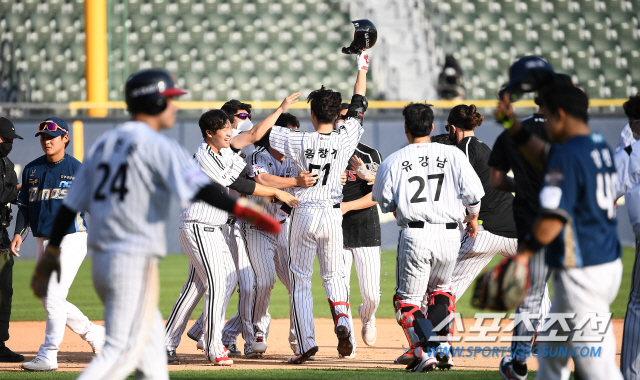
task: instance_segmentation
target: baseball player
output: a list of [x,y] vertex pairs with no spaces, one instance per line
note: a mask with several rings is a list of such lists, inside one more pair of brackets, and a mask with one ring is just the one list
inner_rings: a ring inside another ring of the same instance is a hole
[[[499,135],[495,143],[489,159],[491,170],[491,184],[493,188],[509,193],[515,192],[513,209],[519,247],[523,245],[527,235],[532,230],[534,217],[540,213],[539,193],[544,183],[544,170],[529,163],[507,130]],[[551,273],[544,260],[544,249],[540,249],[529,260],[529,290],[521,305],[516,309],[516,313],[521,320],[529,319],[536,331],[540,329],[551,305],[547,283]],[[517,323],[513,331],[513,339],[510,349],[511,355],[502,357],[499,370],[504,379],[526,379],[528,374],[527,361],[530,355],[533,342],[533,337],[536,333],[527,327],[526,323]],[[522,126],[544,141],[548,141],[544,115],[539,111],[521,121]],[[571,84],[571,78],[563,74],[556,74],[556,82]],[[539,63],[542,59],[535,57],[525,57],[518,61],[524,63],[528,61]],[[513,179],[506,175],[511,169],[513,173]],[[540,99],[536,96],[535,101],[540,106]]]
[[[40,123],[35,137],[40,136],[40,143],[45,154],[26,165],[22,172],[22,187],[18,196],[18,210],[15,233],[10,248],[12,254],[16,257],[29,227],[37,239],[37,250],[36,263],[41,263],[53,232],[55,215],[62,206],[81,164],[79,161],[65,152],[70,140],[68,124],[59,118],[51,117]],[[48,293],[44,294],[41,300],[46,312],[46,321],[45,342],[41,345],[36,358],[29,362],[22,364],[22,368],[29,371],[54,371],[58,369],[57,354],[67,326],[89,344],[96,355],[100,355],[105,339],[105,330],[103,326],[93,324],[77,307],[66,300],[70,287],[87,252],[87,228],[83,212],[76,212],[74,216],[74,223],[66,228],[66,236],[59,246],[61,251],[60,260],[62,272],[51,279]]]
[[[370,346],[374,345],[377,337],[375,313],[379,305],[381,296],[380,284],[381,262],[381,237],[380,224],[377,207],[377,203],[371,200],[371,192],[373,183],[375,179],[375,169],[383,162],[380,154],[377,150],[359,142],[350,161],[351,167],[346,171],[347,181],[343,189],[343,200],[341,207],[343,214],[343,241],[346,266],[346,274],[348,283],[350,283],[351,266],[355,261],[355,265],[363,301],[358,310],[362,323],[361,335],[364,343]],[[349,104],[343,102],[339,120],[344,120]],[[355,353],[355,339],[351,339],[353,344]]]
[[[616,171],[613,156],[602,135],[590,131],[588,125],[588,98],[582,90],[568,84],[552,84],[540,93],[541,108],[546,120],[545,126],[551,145],[522,127],[515,117],[508,93],[504,94],[496,110],[497,119],[506,127],[531,163],[539,167],[546,167],[545,184],[540,193],[541,212],[515,259],[526,265],[533,254],[547,245],[545,260],[552,269],[555,296],[549,313],[571,313],[575,317],[565,319],[571,333],[552,329],[560,336],[567,336],[567,341],[545,338],[549,331],[541,332],[537,343],[542,351],[564,349],[569,352],[576,347],[598,349],[599,355],[573,356],[576,377],[583,379],[623,379],[616,363],[616,345],[613,330],[607,327],[604,333],[598,331],[598,324],[609,327],[609,323],[581,323],[587,318],[593,318],[595,313],[606,316],[610,311],[609,306],[617,294],[622,276],[621,249],[617,236],[615,210]],[[568,355],[539,355],[538,379],[567,379],[569,374]]]
[[59,257],[61,240],[80,212],[86,210],[92,215],[92,228],[89,233],[89,245],[93,252],[93,277],[96,291],[105,305],[106,342],[101,355],[94,358],[78,379],[125,379],[135,368],[136,378],[153,379],[168,379],[166,352],[164,348],[162,318],[158,308],[159,287],[158,276],[158,259],[166,254],[165,226],[168,215],[167,205],[172,194],[186,205],[193,200],[200,200],[243,218],[249,218],[265,228],[275,232],[279,231],[279,223],[245,200],[235,201],[218,189],[190,158],[189,154],[173,140],[158,132],[174,125],[177,107],[172,98],[186,92],[175,87],[172,76],[163,69],[150,69],[134,73],[125,83],[125,100],[133,119],[105,133],[92,145],[54,222],[50,242],[42,259],[37,265],[32,286],[37,296],[46,293],[52,271],[60,272]]
[[517,251],[517,237],[512,209],[513,195],[492,189],[490,182],[490,168],[487,163],[492,150],[475,136],[474,129],[482,124],[483,116],[477,112],[475,105],[458,105],[451,110],[445,128],[449,134],[452,141],[456,143],[458,148],[464,152],[482,183],[485,195],[482,199],[482,209],[479,215],[479,230],[475,238],[464,235],[452,279],[452,291],[457,302],[478,274],[489,262],[494,256],[499,254],[505,257],[512,257]]
[[297,188],[295,194],[300,200],[300,206],[292,210],[289,235],[289,262],[291,285],[291,304],[298,345],[296,353],[288,359],[291,364],[302,364],[319,350],[315,342],[315,332],[311,283],[314,256],[318,255],[323,283],[334,319],[335,332],[338,338],[338,354],[348,357],[354,351],[351,339],[352,326],[349,319],[349,285],[346,280],[343,258],[342,214],[339,207],[342,197],[341,175],[345,170],[363,132],[361,121],[367,106],[365,95],[368,64],[368,54],[362,51],[357,57],[358,73],[351,104],[345,121],[340,121],[334,131],[333,124],[338,116],[342,99],[340,93],[323,88],[312,92],[307,98],[311,108],[311,120],[316,132],[310,133],[297,131],[284,127],[273,127],[270,137],[271,147],[293,161],[299,169],[319,174],[314,186],[304,189]]
[[[243,314],[237,313],[225,324],[222,340],[230,356],[241,356],[242,352],[236,347],[236,337],[244,328],[246,339],[245,349],[251,345],[253,337],[249,333],[251,322],[246,311],[251,306],[250,295],[253,285],[253,278],[252,271],[248,269],[250,264],[239,226],[234,218],[229,218],[227,225],[223,227],[223,232],[232,255],[238,274],[238,283],[240,298],[238,302],[238,308]],[[166,330],[167,339],[166,344],[170,364],[180,364],[174,352],[179,344],[189,318],[204,293],[204,289],[201,284],[196,284],[192,281],[197,279],[194,269],[190,263],[188,271],[188,278],[167,321]],[[253,125],[251,121],[251,104],[244,103],[232,98],[220,108],[231,117],[232,133],[232,139],[241,133],[252,129]],[[204,350],[202,320],[200,316],[187,334],[190,338],[196,341],[198,349]],[[253,149],[251,144],[241,150],[230,148],[244,159],[250,154]],[[228,193],[233,197],[237,197],[241,194],[229,188]],[[252,357],[258,354],[248,352]]]
[[640,322],[640,142],[636,141],[640,139],[640,96],[638,95],[629,99],[623,106],[624,110],[629,122],[621,134],[620,142],[616,154],[616,166],[618,170],[618,195],[624,194],[629,216],[636,239],[636,253],[632,276],[631,289],[624,324],[621,359],[621,368],[624,378],[628,380],[635,380],[640,379],[640,330],[637,326]]
[[[189,317],[204,292],[198,286],[192,265],[189,266],[189,277],[183,288],[181,295],[175,304],[181,307],[173,309],[166,326],[168,351],[172,351],[177,347]],[[287,239],[288,219],[284,219],[282,225],[283,232],[274,240],[267,235],[261,237],[266,240],[261,247],[267,251],[274,250],[276,255],[274,258],[275,272],[290,294],[288,266],[286,261],[287,251]],[[282,163],[291,161],[287,159],[280,164],[275,163],[264,165],[265,171],[253,177],[256,182],[262,185],[278,188],[280,186],[292,186],[309,187],[315,182],[317,175],[311,175],[308,171],[304,171],[295,178],[276,178],[267,172],[283,166]],[[223,332],[223,341],[231,356],[235,349],[238,355],[242,353],[236,349],[236,338],[241,333],[242,325],[239,314],[235,314],[227,323]],[[203,336],[202,321],[200,316],[186,335],[197,342],[197,349],[204,349],[204,344],[201,338]],[[288,113],[282,113],[275,124],[298,130],[300,125],[298,120],[295,116]],[[267,158],[266,153],[280,162],[281,155],[268,146],[268,132],[255,146],[266,146],[267,151],[260,154],[261,158]],[[291,322],[289,341],[293,351],[296,351],[297,343]],[[251,345],[255,352],[265,347],[266,339],[264,345],[260,342]],[[247,170],[251,170],[252,166],[251,161],[253,157],[249,156]],[[176,361],[169,354],[169,363],[173,365]],[[287,168],[286,171],[291,175],[295,173]],[[193,287],[194,292],[190,292],[186,287]],[[254,320],[258,320],[257,314],[254,310]],[[276,216],[285,216],[279,212]],[[260,301],[260,297],[255,297],[256,301]]]
[[[404,108],[405,132],[410,144],[389,156],[379,167],[373,189],[372,199],[378,203],[383,212],[394,212],[401,230],[399,239],[396,275],[396,293],[393,298],[397,321],[405,332],[415,359],[406,367],[416,372],[427,372],[437,368],[438,361],[433,350],[424,351],[428,343],[420,344],[432,336],[431,328],[441,323],[454,309],[455,300],[451,290],[451,280],[460,244],[460,235],[458,224],[466,209],[468,213],[464,220],[469,238],[476,238],[481,199],[484,194],[482,184],[466,156],[455,147],[438,144],[431,144],[429,136],[433,130],[433,112],[430,105],[413,103]],[[437,331],[437,335],[446,342],[449,326]],[[426,294],[429,304],[426,315],[420,309]],[[433,325],[427,328],[426,317]]]
[[[264,353],[267,348],[267,337],[271,318],[268,312],[268,308],[270,301],[271,291],[275,283],[275,276],[278,275],[290,295],[289,272],[286,259],[288,248],[287,240],[290,223],[290,209],[276,204],[266,206],[265,210],[278,219],[281,223],[283,232],[277,236],[266,234],[244,223],[240,224],[246,241],[248,252],[256,278],[256,284],[252,318],[254,322],[255,338],[252,346],[253,352]],[[297,192],[297,187],[308,188],[316,182],[318,176],[305,171],[298,176],[298,169],[293,161],[287,158],[269,145],[269,132],[263,139],[256,144],[257,148],[247,159],[247,170],[249,177],[253,178],[257,183],[287,190],[292,193]],[[289,342],[292,347],[297,345],[295,332],[290,331]],[[254,196],[249,196],[249,200],[258,201]],[[288,126],[288,123],[276,123],[276,125]],[[293,329],[292,322],[289,330]]]
[[[209,357],[222,365],[232,364],[222,343],[222,327],[227,303],[237,283],[237,273],[232,276],[225,270],[232,268],[228,265],[233,262],[227,243],[230,239],[227,214],[200,203],[193,203],[182,215],[183,222],[180,231],[181,244],[204,287],[205,305],[201,319],[203,327],[205,355]],[[194,156],[202,170],[216,183],[225,189],[228,187],[242,194],[252,194],[258,197],[275,197],[290,205],[296,205],[296,199],[292,195],[277,189],[260,185],[243,177],[245,162],[240,156],[232,151],[231,147],[239,149],[255,142],[271,128],[279,115],[297,100],[298,93],[288,97],[276,111],[253,129],[232,139],[232,129],[229,115],[220,110],[209,111],[201,116],[199,123],[204,140]],[[186,318],[182,318],[178,329],[171,326],[175,321],[172,317],[180,313],[188,318],[188,314],[179,312],[184,298],[191,298],[192,302],[187,307],[191,310],[200,297],[186,297],[183,292],[175,303],[167,328],[167,347],[169,363],[174,364],[179,363],[174,349],[179,343],[179,335],[184,329]],[[242,269],[252,272],[251,282],[247,288],[253,293],[255,271],[251,258],[247,258],[250,265]],[[205,230],[214,229],[219,236],[194,234],[193,226]],[[253,343],[254,332],[251,324],[251,330],[245,336],[248,342]],[[244,309],[250,322],[255,305]],[[252,357],[254,353],[249,346],[245,346],[245,356]],[[227,289],[227,292],[216,292],[212,294],[212,289]],[[249,293],[248,300],[255,300],[254,294]],[[243,224],[246,228],[255,227]]]

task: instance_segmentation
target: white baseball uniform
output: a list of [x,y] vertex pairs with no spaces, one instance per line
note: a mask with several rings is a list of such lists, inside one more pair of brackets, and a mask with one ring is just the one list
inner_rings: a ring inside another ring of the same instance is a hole
[[399,239],[396,278],[396,293],[404,303],[421,307],[424,293],[438,291],[451,291],[451,280],[460,244],[459,221],[465,214],[465,207],[475,213],[480,210],[480,201],[484,193],[482,184],[466,156],[457,147],[428,143],[409,144],[385,159],[378,170],[373,189],[373,200],[377,201],[383,212],[396,212],[397,224],[402,227]]
[[101,355],[94,358],[78,379],[125,379],[135,368],[140,378],[168,379],[166,352],[163,343],[164,334],[162,317],[158,309],[159,286],[158,271],[158,259],[166,255],[165,225],[168,217],[170,196],[175,195],[186,206],[201,188],[209,184],[211,180],[191,161],[187,152],[175,141],[155,131],[144,122],[129,121],[105,133],[92,145],[64,203],[72,211],[88,211],[92,217],[92,227],[89,231],[88,244],[93,253],[93,276],[95,288],[105,307],[106,342]]
[[[276,280],[276,261],[280,267],[280,259],[287,247],[286,244],[278,244],[282,236],[276,236],[264,232],[246,223],[241,223],[241,229],[246,239],[248,252],[256,278],[256,284],[254,297],[254,304],[252,308],[254,327],[257,332],[267,335],[271,319],[268,310],[272,290]],[[299,171],[291,160],[285,158],[282,162],[273,157],[266,148],[259,147],[248,157],[247,174],[252,178],[260,174],[265,173],[281,177],[297,177]],[[278,203],[269,203],[264,206],[266,212],[275,217],[282,223],[288,221],[289,214],[283,211]],[[250,195],[247,198],[257,203],[264,202],[263,198]],[[284,189],[292,193],[294,189]]]
[[[342,199],[342,184],[340,178],[363,133],[363,128],[356,118],[349,118],[338,124],[335,130],[327,134],[303,132],[282,127],[273,127],[270,137],[270,145],[295,163],[300,171],[306,170],[318,174],[318,179],[314,186],[306,188],[295,188],[295,195],[299,200],[300,205],[292,211],[289,235],[289,263],[291,283],[291,305],[298,344],[298,354],[302,354],[317,346],[315,340],[315,329],[313,313],[313,300],[311,292],[311,280],[314,256],[318,255],[323,283],[330,304],[341,303],[334,306],[333,312],[337,315],[348,315],[349,284],[346,280],[345,265],[343,258],[342,214],[339,205]],[[352,332],[353,328],[348,318],[340,317],[335,323],[345,326]]]
[[616,187],[619,195],[625,194],[625,201],[634,233],[636,237],[636,253],[632,276],[632,281],[627,310],[625,317],[621,361],[621,370],[626,380],[640,380],[640,330],[639,326],[640,322],[640,140],[630,145],[624,146],[616,151],[616,160],[618,185]]

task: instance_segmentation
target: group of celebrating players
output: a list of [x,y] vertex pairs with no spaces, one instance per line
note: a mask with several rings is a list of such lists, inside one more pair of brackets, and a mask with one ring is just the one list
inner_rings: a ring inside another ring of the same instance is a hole
[[[408,145],[385,159],[361,142],[367,101],[365,95],[369,53],[357,53],[357,77],[351,101],[343,104],[341,94],[323,87],[308,95],[314,132],[300,132],[298,119],[286,112],[301,94],[288,95],[277,110],[253,127],[250,105],[233,100],[200,116],[199,124],[203,140],[193,155],[159,132],[174,125],[177,108],[174,98],[183,94],[166,70],[152,69],[132,74],[125,86],[126,104],[133,119],[104,134],[93,144],[82,164],[64,152],[70,133],[65,121],[50,117],[38,127],[45,155],[24,167],[16,232],[10,249],[16,256],[28,225],[38,239],[37,265],[32,286],[47,310],[47,337],[36,358],[22,367],[34,371],[55,370],[65,324],[89,342],[97,355],[79,378],[124,378],[135,369],[139,378],[168,379],[166,363],[179,364],[176,350],[194,307],[204,297],[203,313],[187,334],[214,365],[232,366],[234,357],[260,358],[268,350],[270,297],[277,275],[290,295],[290,364],[303,364],[317,354],[311,286],[314,257],[318,257],[322,281],[333,318],[339,358],[355,358],[356,342],[349,295],[351,265],[355,262],[363,301],[358,309],[363,343],[374,346],[377,334],[375,314],[380,302],[380,224],[377,209],[393,213],[400,227],[394,303],[397,318],[410,347],[394,361],[417,373],[453,367],[452,344],[454,307],[480,271],[497,254],[529,265],[530,288],[517,313],[522,323],[516,325],[511,353],[499,365],[504,379],[526,379],[533,334],[539,331],[538,346],[562,346],[576,343],[545,341],[543,323],[547,312],[577,313],[571,324],[584,335],[597,335],[597,327],[575,325],[589,312],[607,313],[621,280],[620,247],[616,231],[615,200],[626,192],[630,212],[638,212],[638,161],[635,140],[640,134],[640,97],[632,97],[626,105],[631,135],[614,155],[599,134],[588,131],[588,97],[538,57],[524,57],[512,66],[510,82],[495,113],[505,130],[492,150],[473,134],[484,118],[473,105],[458,105],[449,112],[445,135],[432,136],[434,115],[430,105],[412,102],[403,111]],[[158,259],[166,254],[165,225],[171,195],[184,204],[178,237],[189,260],[188,278],[164,326],[158,308]],[[88,247],[93,251],[94,286],[105,306],[105,329],[92,323],[65,298]],[[615,362],[615,339],[610,328],[600,343],[602,356],[574,359],[576,378],[623,378]],[[518,122],[510,98],[530,69],[546,71],[552,79],[537,87],[540,112]],[[632,322],[626,323],[622,365],[625,379],[636,379],[640,367]],[[538,379],[564,379],[568,369],[566,357],[540,357]],[[237,287],[240,295],[237,314],[224,323],[229,300]],[[554,273],[555,295],[551,303],[546,280]],[[245,341],[242,352],[236,342],[240,333]],[[84,211],[92,215],[89,228],[84,222]]]

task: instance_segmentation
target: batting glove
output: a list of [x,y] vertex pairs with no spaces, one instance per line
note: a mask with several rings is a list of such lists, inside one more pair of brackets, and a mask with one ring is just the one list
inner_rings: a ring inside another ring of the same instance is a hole
[[358,71],[363,71],[368,72],[369,64],[369,53],[365,51],[361,51],[357,56],[357,61]]
[[54,272],[58,272],[58,283],[60,279],[61,270],[60,265],[60,248],[48,245],[43,256],[37,266],[33,276],[31,286],[37,298],[41,298],[47,295],[48,286],[51,274]]
[[281,226],[277,220],[265,212],[261,207],[245,198],[239,198],[234,207],[233,213],[236,217],[254,225],[265,232],[276,234],[280,232]]

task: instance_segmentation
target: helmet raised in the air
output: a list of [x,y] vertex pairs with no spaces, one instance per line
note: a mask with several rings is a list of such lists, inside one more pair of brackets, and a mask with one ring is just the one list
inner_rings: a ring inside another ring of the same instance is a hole
[[341,48],[344,54],[357,54],[364,50],[372,48],[375,44],[377,40],[377,30],[374,24],[369,19],[363,19],[352,21],[355,28],[354,39],[350,46]]
[[147,69],[132,74],[128,79],[125,85],[125,99],[128,111],[132,114],[142,113],[150,115],[155,115],[159,114],[166,109],[167,105],[166,98],[187,94],[187,91],[176,87],[173,78],[169,72],[163,69]]

